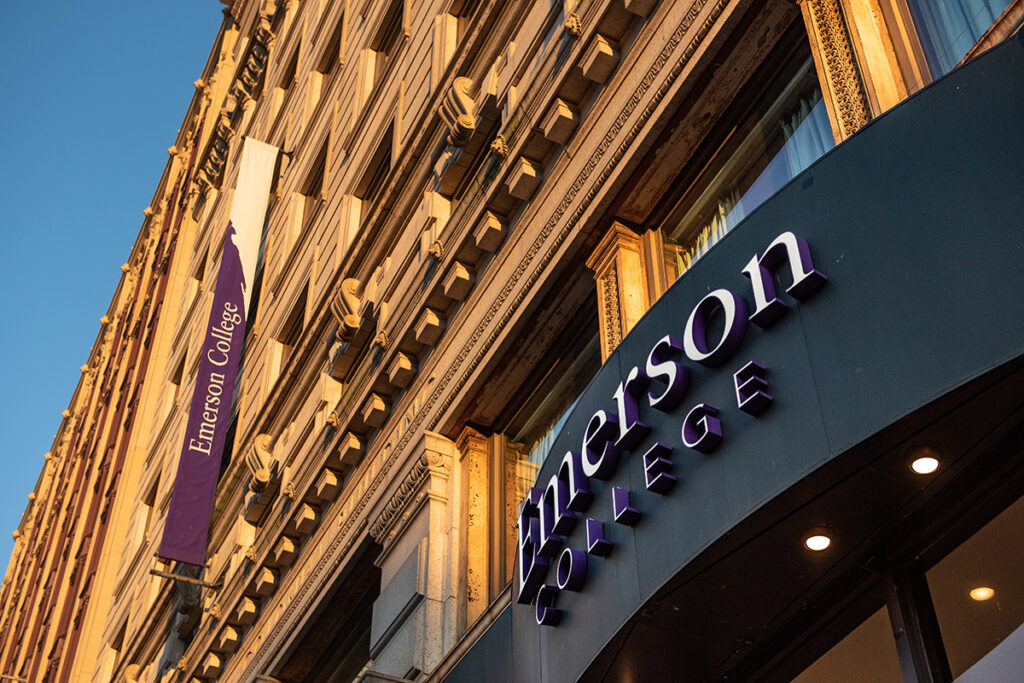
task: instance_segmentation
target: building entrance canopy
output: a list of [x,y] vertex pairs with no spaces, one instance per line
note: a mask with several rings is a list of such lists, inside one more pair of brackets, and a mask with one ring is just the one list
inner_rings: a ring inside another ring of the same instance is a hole
[[[744,660],[801,620],[801,613],[844,598],[823,593],[851,580],[852,557],[929,496],[949,495],[948,481],[913,479],[884,459],[924,439],[954,460],[984,441],[1018,428],[1024,327],[1024,191],[1024,127],[1024,44],[1016,38],[949,75],[885,114],[804,172],[727,236],[656,303],[619,346],[580,399],[550,451],[520,525],[520,550],[512,605],[455,668],[447,680],[624,680],[675,671],[679,680],[713,678],[744,671]],[[814,268],[828,278],[807,291],[783,292],[795,280],[785,259],[775,259],[775,291],[788,308],[766,317],[753,258],[787,232],[805,240]],[[688,383],[667,411],[652,407],[667,386],[650,368],[669,358],[688,371]],[[812,556],[802,546],[802,534],[816,524],[828,524],[835,544],[826,555]],[[542,493],[572,450],[584,475],[547,497]],[[618,461],[601,469],[604,445],[618,440]],[[755,314],[746,330],[729,319]],[[704,316],[708,334],[693,331]],[[669,334],[680,339],[679,348],[663,341]],[[720,339],[724,352],[707,361]],[[642,372],[655,380],[634,380]]]

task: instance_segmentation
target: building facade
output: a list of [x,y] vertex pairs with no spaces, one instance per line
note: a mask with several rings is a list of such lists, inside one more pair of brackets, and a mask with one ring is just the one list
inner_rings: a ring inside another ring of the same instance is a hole
[[[950,275],[952,308],[994,329],[956,369],[945,360],[970,339],[934,333],[934,306],[892,307],[930,332],[917,360],[870,366],[887,327],[876,320],[863,340],[835,333],[889,301],[850,294],[871,279],[871,246],[892,243],[876,277],[892,289],[902,245],[949,249],[963,231],[945,223],[930,236],[907,217],[944,198],[999,230],[971,232],[993,250],[961,249],[964,263],[1013,278],[1013,199],[1024,180],[1007,155],[1024,149],[1007,116],[1021,105],[1020,3],[916,0],[715,1],[238,0],[225,3],[225,17],[133,255],[143,282],[164,289],[123,315],[134,321],[157,309],[149,362],[111,361],[111,372],[136,372],[141,420],[130,431],[100,418],[110,399],[83,405],[83,428],[109,424],[109,443],[125,443],[122,460],[78,459],[98,473],[121,470],[108,504],[110,533],[89,547],[97,578],[89,591],[40,587],[26,572],[73,571],[43,518],[63,508],[31,502],[4,586],[3,674],[53,681],[647,680],[653,677],[838,680],[828,656],[866,623],[877,628],[880,590],[889,590],[897,679],[951,680],[996,646],[993,642],[963,660],[945,654],[919,563],[943,564],[953,538],[900,528],[892,519],[953,500],[958,489],[990,502],[956,529],[964,539],[1018,504],[1020,403],[1010,389],[1020,374],[1019,302],[1005,303],[1001,316],[967,296],[969,277]],[[269,194],[244,350],[202,568],[155,558],[186,430],[202,342],[247,136],[281,149]],[[998,403],[1008,407],[969,435],[996,445],[973,452],[964,439],[946,444],[935,486],[842,485],[855,473],[892,470],[873,456],[934,444],[913,439],[946,414],[957,426]],[[798,511],[825,500],[838,508],[863,506],[863,530],[819,530],[843,556],[810,569],[766,545],[774,530],[813,527]],[[948,142],[964,130],[956,161],[994,193],[939,181],[940,162],[924,153]],[[35,495],[99,494],[49,463]],[[825,367],[837,386],[866,372],[859,394],[823,396],[811,378]],[[689,458],[715,448],[715,431],[737,454],[721,453],[710,475]],[[816,413],[837,421],[823,443],[793,416]],[[714,417],[727,400],[762,420],[734,438],[736,412]],[[926,116],[976,85],[954,121]],[[684,403],[685,378],[710,393],[702,413]],[[898,542],[915,548],[913,561],[880,560],[863,549],[892,551]],[[1020,625],[1020,603],[1008,605],[999,641]],[[68,515],[78,535],[97,534],[93,517]],[[761,390],[789,377],[804,398]],[[913,188],[927,180],[944,189],[931,202]],[[989,135],[976,133],[963,117],[988,117]],[[822,361],[796,341],[817,335]],[[59,453],[122,452],[61,444]],[[736,349],[763,355],[733,369]],[[981,85],[996,72],[1003,99]],[[802,460],[792,441],[821,447]],[[892,527],[887,546],[865,540]],[[744,470],[763,451],[772,465]],[[884,194],[898,186],[905,205]]]

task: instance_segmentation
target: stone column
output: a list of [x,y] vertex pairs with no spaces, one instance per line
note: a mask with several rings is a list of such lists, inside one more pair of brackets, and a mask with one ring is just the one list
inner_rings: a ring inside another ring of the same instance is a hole
[[587,267],[593,271],[597,285],[602,360],[607,359],[632,327],[646,311],[650,304],[647,290],[645,269],[641,252],[640,236],[621,223],[615,221],[587,260]]

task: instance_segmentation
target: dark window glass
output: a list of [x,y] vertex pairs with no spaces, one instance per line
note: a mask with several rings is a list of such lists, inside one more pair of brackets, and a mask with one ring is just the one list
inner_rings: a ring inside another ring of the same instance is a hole
[[798,676],[794,679],[794,683],[861,683],[868,681],[875,683],[901,683],[903,679],[887,610],[883,607],[861,624]]
[[1005,510],[927,572],[927,579],[951,670],[954,678],[973,681],[1020,680],[1024,669],[1024,582],[1024,497]]
[[565,328],[565,335],[557,349],[553,349],[535,370],[536,383],[522,389],[513,402],[519,404],[505,432],[509,440],[522,445],[529,461],[539,467],[543,463],[573,406],[601,366],[600,348],[596,304],[584,307]]

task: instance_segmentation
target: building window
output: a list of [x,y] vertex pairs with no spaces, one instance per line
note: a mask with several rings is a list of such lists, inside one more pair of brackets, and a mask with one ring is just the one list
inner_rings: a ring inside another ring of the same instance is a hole
[[271,120],[276,121],[283,110],[283,106],[288,93],[297,80],[298,63],[300,50],[296,48],[293,53],[283,74],[277,85],[274,89],[271,102]]
[[751,212],[817,159],[834,146],[834,140],[812,60],[803,47],[788,58],[777,76],[744,113],[734,117],[735,124],[727,126],[728,132],[708,161],[695,175],[664,226],[663,233],[669,272],[679,276]]
[[[302,195],[304,196],[301,228],[303,235],[309,230],[314,219],[318,216],[326,198],[326,190],[328,145],[326,140],[312,165],[302,189]],[[293,245],[297,236],[292,239]]]
[[341,69],[344,62],[344,42],[345,16],[343,12],[337,23],[315,70],[322,75],[321,92],[326,92]]
[[950,72],[988,30],[1009,4],[1009,0],[907,0],[907,4],[915,25],[924,55],[934,78]]
[[274,374],[276,376],[288,363],[298,346],[305,322],[306,297],[308,284],[303,287],[276,338],[279,348],[278,365]]
[[[367,209],[377,198],[391,170],[394,135],[394,123],[392,122],[386,130],[373,154],[366,165],[366,170],[362,178],[356,187],[355,194]],[[371,212],[365,210],[364,215]]]
[[899,683],[903,681],[898,654],[893,639],[887,610],[883,607],[873,614],[799,675],[793,679],[793,683],[859,683],[866,680],[875,683]]
[[148,543],[152,540],[153,521],[156,516],[156,505],[158,497],[160,479],[158,475],[143,501],[143,505],[146,507],[145,516],[145,525],[144,529],[145,535],[145,542]]
[[1024,498],[1018,500],[930,569],[926,575],[939,627],[952,675],[955,679],[967,673],[970,680],[998,680],[1019,668],[1024,645],[1024,580],[1020,574],[1024,569]]
[[538,381],[522,388],[510,402],[514,408],[503,431],[512,442],[521,444],[528,461],[537,469],[542,465],[571,410],[577,400],[601,366],[601,356],[596,302],[581,307],[565,327],[565,337],[549,351],[532,373]]
[[404,0],[397,0],[392,3],[380,25],[375,39],[370,45],[375,54],[374,65],[374,84],[380,83],[397,55],[401,42],[400,38],[404,35],[403,22],[403,8]]

